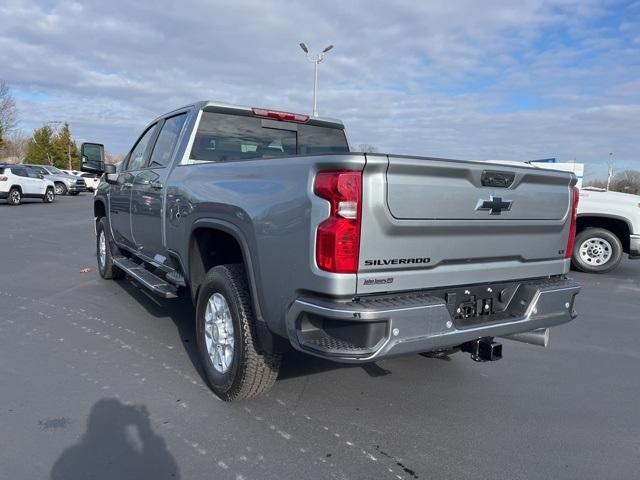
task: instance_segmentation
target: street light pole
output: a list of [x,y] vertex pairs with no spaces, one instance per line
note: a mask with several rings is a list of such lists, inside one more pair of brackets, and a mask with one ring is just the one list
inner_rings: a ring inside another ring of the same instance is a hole
[[611,152],[609,153],[608,172],[608,176],[607,181],[606,190],[609,191],[611,180],[613,173],[613,160],[612,162],[613,153]]
[[316,117],[318,116],[317,105],[317,96],[318,74],[318,66],[322,61],[327,53],[333,48],[333,44],[328,46],[320,53],[314,56],[311,55],[305,43],[299,43],[300,47],[305,54],[306,58],[310,61],[314,62],[314,78],[313,101],[313,116]]

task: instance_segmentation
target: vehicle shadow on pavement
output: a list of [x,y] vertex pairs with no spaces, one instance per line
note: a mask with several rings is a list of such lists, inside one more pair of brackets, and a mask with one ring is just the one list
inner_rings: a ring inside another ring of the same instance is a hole
[[64,451],[53,467],[50,476],[51,480],[77,480],[90,478],[97,480],[116,479],[120,480],[152,478],[156,480],[163,479],[180,479],[179,468],[174,458],[167,449],[164,439],[152,431],[148,411],[144,405],[126,405],[114,398],[103,398],[94,404],[87,420],[87,430],[78,444],[70,447]]
[[133,281],[125,280],[120,280],[115,283],[123,289],[141,305],[142,305],[149,314],[157,318],[170,318],[176,326],[178,333],[180,342],[188,356],[195,370],[203,381],[206,381],[203,370],[201,369],[195,336],[195,309],[189,297],[186,293],[182,292],[177,299],[166,300],[155,297]]

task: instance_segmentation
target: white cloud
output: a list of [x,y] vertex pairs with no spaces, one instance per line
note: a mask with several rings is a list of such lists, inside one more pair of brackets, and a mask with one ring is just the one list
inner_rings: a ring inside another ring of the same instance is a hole
[[[297,45],[302,40],[317,50],[332,42],[336,46],[320,69],[319,112],[345,120],[353,144],[371,143],[385,150],[417,154],[474,158],[505,158],[526,159],[551,156],[603,164],[612,149],[620,160],[638,160],[640,120],[638,13],[634,6],[610,22],[596,22],[620,7],[600,0],[563,0],[400,2],[343,1],[307,2],[244,1],[230,2],[126,2],[119,0],[86,2],[5,0],[0,8],[0,75],[17,89],[23,125],[29,129],[55,117],[69,120],[77,137],[102,140],[115,151],[125,150],[147,121],[158,114],[194,100],[205,98],[300,111],[310,111],[312,65],[305,61]],[[533,98],[532,105],[520,106],[519,97]]]

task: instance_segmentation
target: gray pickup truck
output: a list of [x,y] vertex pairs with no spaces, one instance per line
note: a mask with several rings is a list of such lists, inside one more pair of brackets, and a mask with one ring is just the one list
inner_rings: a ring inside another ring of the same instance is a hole
[[289,347],[336,362],[365,363],[405,354],[444,355],[464,350],[476,361],[497,360],[503,355],[499,337],[546,345],[548,328],[575,319],[574,300],[581,286],[567,277],[576,225],[577,191],[572,173],[445,159],[350,152],[341,121],[259,108],[251,108],[212,102],[200,102],[165,114],[148,125],[119,166],[105,164],[102,144],[82,144],[83,171],[105,173],[94,200],[98,267],[103,279],[128,275],[161,297],[171,298],[186,290],[196,306],[196,337],[203,367],[212,390],[225,401],[246,398],[268,391],[277,378],[282,352]]

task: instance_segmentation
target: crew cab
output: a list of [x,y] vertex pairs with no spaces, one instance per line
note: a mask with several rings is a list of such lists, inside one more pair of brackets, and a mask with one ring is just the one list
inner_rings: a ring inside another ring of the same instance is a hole
[[162,298],[174,298],[184,289],[196,305],[195,324],[198,349],[209,386],[224,401],[248,398],[267,391],[276,380],[283,350],[289,347],[336,362],[365,363],[408,354],[446,355],[462,349],[477,361],[498,360],[502,355],[501,337],[547,346],[548,328],[575,318],[574,300],[581,286],[567,276],[575,233],[578,196],[573,173],[436,158],[351,152],[340,120],[204,101],[181,108],[154,119],[143,131],[119,167],[104,164],[104,147],[94,142],[81,145],[83,171],[104,174],[94,199],[98,270],[105,280],[128,275]]
[[18,205],[25,199],[34,198],[41,199],[46,203],[52,203],[55,199],[55,188],[53,182],[45,178],[34,170],[19,164],[0,164],[0,199],[5,199],[9,205]]

